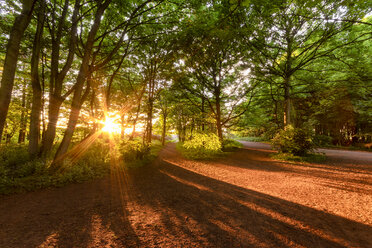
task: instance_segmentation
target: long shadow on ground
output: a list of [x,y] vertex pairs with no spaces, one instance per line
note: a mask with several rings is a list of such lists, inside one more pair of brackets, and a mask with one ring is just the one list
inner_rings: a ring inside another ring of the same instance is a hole
[[[319,179],[327,187],[353,192],[357,192],[371,195],[372,191],[365,188],[366,184],[370,188],[372,185],[372,165],[364,161],[353,160],[351,165],[350,160],[338,159],[334,157],[328,158],[323,163],[307,163],[275,161],[268,156],[275,151],[270,150],[270,146],[266,144],[259,144],[258,148],[250,144],[254,142],[245,142],[246,147],[225,159],[218,161],[220,165],[245,169],[272,172],[283,172],[295,174],[301,176],[305,176],[309,178]],[[210,166],[217,166],[211,163]]]
[[139,192],[147,192],[142,196],[141,204],[147,204],[148,208],[161,210],[160,219],[164,233],[174,233],[175,239],[180,231],[190,240],[190,244],[198,244],[202,246],[219,247],[291,247],[295,246],[314,247],[370,247],[372,227],[334,215],[297,204],[255,191],[242,188],[189,171],[170,163],[162,163],[158,168],[154,167],[148,172],[137,172],[134,181],[153,182],[152,184],[143,184],[139,183],[136,187]]
[[118,172],[109,178],[99,181],[57,189],[0,198],[0,247],[215,247],[372,247],[372,227],[364,224],[255,191],[243,188],[196,173],[169,162],[159,159],[156,164],[133,170]]

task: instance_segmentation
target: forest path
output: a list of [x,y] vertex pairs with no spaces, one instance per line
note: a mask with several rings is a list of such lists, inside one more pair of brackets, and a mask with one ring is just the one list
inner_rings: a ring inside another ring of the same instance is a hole
[[372,153],[364,153],[368,157],[362,159],[359,153],[346,151],[356,156],[344,158],[345,153],[341,152],[341,157],[333,154],[325,163],[319,164],[290,163],[272,160],[268,155],[272,152],[266,144],[250,142],[244,142],[244,148],[226,157],[212,161],[191,161],[183,158],[175,148],[175,144],[168,144],[153,164],[136,169],[114,173],[110,176],[103,179],[81,184],[69,185],[65,187],[9,196],[0,196],[0,247],[180,247],[372,247],[372,165],[369,159]]

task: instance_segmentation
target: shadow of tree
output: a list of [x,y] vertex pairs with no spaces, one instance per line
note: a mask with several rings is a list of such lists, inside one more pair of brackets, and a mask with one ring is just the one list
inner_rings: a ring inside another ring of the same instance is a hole
[[[180,230],[184,230],[182,234],[186,236],[191,244],[197,244],[206,247],[291,247],[295,246],[310,247],[371,247],[372,227],[324,212],[320,211],[259,192],[242,188],[189,171],[174,164],[162,162],[158,167],[147,168],[143,171],[138,171],[133,174],[136,191],[146,193],[141,195],[141,204],[146,204],[145,208],[161,210],[160,216],[162,233],[175,233],[174,238],[181,235]],[[147,231],[151,233],[154,229],[150,227]],[[164,246],[172,240],[165,240]],[[152,184],[143,183],[152,181]]]
[[[0,198],[0,247],[310,247],[372,247],[372,227],[361,223],[260,192],[244,188],[203,175],[181,167],[177,162],[165,162],[164,158],[176,153],[174,147],[169,149],[152,165],[126,171],[116,171],[108,178],[88,183],[67,186],[63,188],[4,197]],[[276,170],[291,170],[276,163]],[[270,171],[268,163],[264,169]],[[244,166],[243,163],[236,166]]]
[[0,235],[0,247],[93,247],[138,247],[139,241],[128,220],[128,213],[125,205],[120,197],[119,187],[113,183],[112,179],[106,178],[107,179],[81,184],[69,185],[65,187],[61,188],[4,197],[0,201]]
[[246,147],[241,149],[231,156],[221,160],[214,164],[212,162],[210,166],[222,165],[232,167],[238,167],[243,169],[264,171],[271,172],[282,172],[294,174],[322,180],[321,185],[352,192],[357,192],[367,194],[371,194],[372,190],[365,188],[372,186],[372,165],[358,164],[351,165],[340,161],[336,162],[328,160],[322,163],[305,163],[280,161],[271,159],[269,156],[273,151],[265,149],[258,149],[250,147]]

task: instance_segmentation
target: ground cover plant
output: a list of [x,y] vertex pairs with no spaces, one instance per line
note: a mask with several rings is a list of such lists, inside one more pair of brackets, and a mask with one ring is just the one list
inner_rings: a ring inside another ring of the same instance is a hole
[[[14,145],[1,150],[0,171],[0,194],[7,194],[17,192],[31,191],[44,188],[53,187],[60,187],[70,183],[79,183],[106,176],[111,172],[119,169],[137,168],[149,164],[156,158],[162,147],[161,141],[154,142],[151,146],[144,147],[140,142],[136,147],[127,145],[139,142],[137,140],[126,141],[126,145],[123,145],[118,149],[112,148],[105,138],[97,139],[80,157],[66,159],[61,167],[56,171],[50,171],[52,160],[48,159],[39,159],[29,160],[27,150],[24,146]],[[113,164],[113,160],[118,161]]]

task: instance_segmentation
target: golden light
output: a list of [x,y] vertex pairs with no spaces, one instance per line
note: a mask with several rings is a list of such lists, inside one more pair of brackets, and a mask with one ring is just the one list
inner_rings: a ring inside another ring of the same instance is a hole
[[128,127],[130,128],[126,128],[125,127],[124,132],[126,135],[130,135],[132,133],[133,129],[132,127]]
[[109,133],[120,133],[121,131],[121,127],[120,123],[118,123],[119,118],[112,117],[106,116],[105,120],[102,124],[104,125],[102,129],[102,131]]

